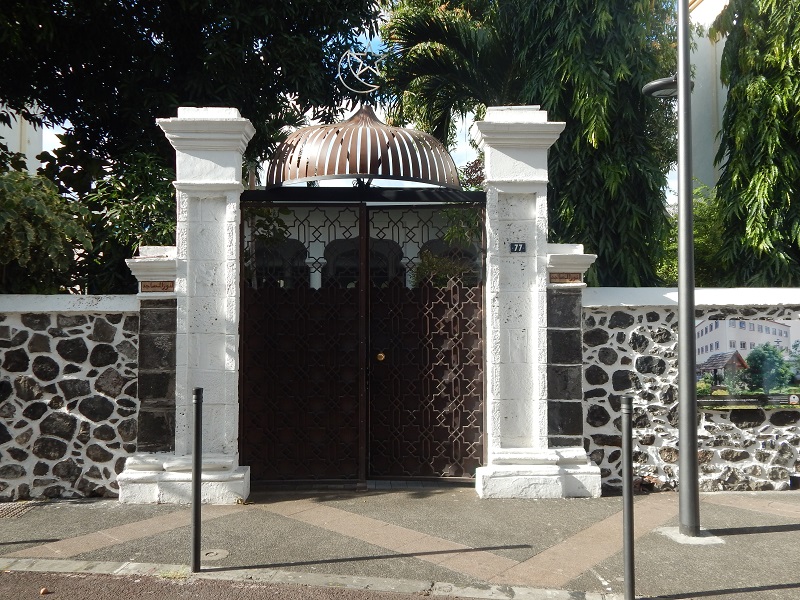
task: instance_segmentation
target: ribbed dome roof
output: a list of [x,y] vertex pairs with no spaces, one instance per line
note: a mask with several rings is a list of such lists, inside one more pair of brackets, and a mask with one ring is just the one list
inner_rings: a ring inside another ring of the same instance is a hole
[[452,158],[440,142],[425,132],[389,126],[379,121],[371,107],[365,105],[348,120],[337,124],[306,127],[291,134],[279,147],[267,170],[267,188],[285,183],[337,178],[374,178],[413,181],[460,189],[457,170]]

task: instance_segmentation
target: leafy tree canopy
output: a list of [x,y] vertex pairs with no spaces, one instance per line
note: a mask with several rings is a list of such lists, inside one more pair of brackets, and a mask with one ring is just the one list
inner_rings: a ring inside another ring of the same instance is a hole
[[91,239],[83,221],[87,212],[83,207],[67,201],[61,196],[53,183],[41,176],[33,176],[23,171],[0,169],[0,239],[4,240],[0,246],[0,293],[53,293],[62,291],[71,286],[70,272],[80,251],[91,248]]
[[786,363],[781,351],[777,346],[770,344],[763,344],[752,350],[747,356],[748,368],[747,372],[748,384],[751,390],[760,389],[767,395],[772,390],[783,388],[791,379],[792,374],[790,367]]
[[452,132],[452,115],[493,105],[540,104],[552,120],[566,120],[566,129],[551,151],[549,160],[551,228],[554,241],[584,243],[587,252],[600,255],[589,280],[600,285],[656,285],[659,281],[656,270],[668,224],[663,192],[668,171],[675,158],[675,105],[643,96],[640,89],[646,83],[676,70],[674,4],[671,0],[466,0],[442,4],[436,0],[384,0],[392,12],[381,34],[392,52],[386,63],[386,94],[394,100],[394,115],[401,121],[412,120],[445,142]]
[[800,286],[800,131],[797,120],[800,113],[800,32],[800,0],[731,0],[714,24],[714,32],[727,36],[722,58],[722,79],[729,87],[723,119],[717,162],[722,164],[722,172],[717,187],[717,194],[722,201],[721,221],[723,228],[720,262],[728,284],[763,286]]
[[349,93],[335,82],[338,57],[357,42],[357,36],[372,26],[378,13],[372,0],[241,1],[151,0],[4,0],[0,10],[0,102],[32,122],[69,125],[62,164],[72,160],[74,170],[89,169],[88,180],[98,174],[99,165],[91,160],[152,151],[169,159],[171,151],[154,119],[174,115],[178,106],[235,106],[254,123],[257,133],[247,150],[249,159],[263,159],[279,140],[281,127],[299,122],[306,111],[313,110],[316,118],[332,120]]
[[[257,133],[247,148],[246,160],[253,164],[267,157],[280,140],[284,126],[301,124],[306,114],[324,121],[333,121],[354,96],[335,80],[340,56],[359,42],[359,34],[374,30],[378,11],[374,0],[223,1],[169,0],[3,0],[0,7],[0,122],[9,123],[14,111],[33,124],[65,125],[62,146],[45,157],[44,175],[57,183],[60,190],[88,209],[85,220],[94,242],[71,272],[82,290],[94,293],[135,292],[135,284],[124,262],[140,244],[172,244],[175,217],[172,178],[173,151],[154,120],[175,115],[178,106],[233,106],[252,121]],[[10,163],[14,158],[0,144],[0,160]]]
[[[724,287],[724,280],[719,265],[718,253],[722,243],[723,228],[720,221],[721,203],[712,190],[704,186],[700,186],[694,189],[693,203],[695,284],[699,287]],[[673,207],[670,213],[670,228],[661,261],[656,271],[666,286],[677,286],[678,278],[678,230],[677,207]]]

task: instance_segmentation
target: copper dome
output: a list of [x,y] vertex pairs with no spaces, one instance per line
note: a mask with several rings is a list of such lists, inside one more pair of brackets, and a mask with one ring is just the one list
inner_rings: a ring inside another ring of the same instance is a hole
[[278,148],[267,169],[267,188],[287,183],[337,178],[374,178],[413,181],[460,189],[457,169],[450,155],[440,142],[425,132],[389,126],[378,120],[372,108],[365,105],[349,119],[339,124],[305,127],[291,134]]

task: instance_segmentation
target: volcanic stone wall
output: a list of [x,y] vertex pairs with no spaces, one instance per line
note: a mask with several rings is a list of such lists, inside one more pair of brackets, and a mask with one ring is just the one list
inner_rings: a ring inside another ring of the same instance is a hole
[[[584,444],[592,460],[601,467],[604,488],[621,488],[621,430],[620,395],[634,395],[633,433],[635,475],[660,487],[675,487],[679,479],[678,462],[677,313],[673,307],[584,307],[583,312]],[[698,436],[700,487],[702,491],[731,490],[780,490],[789,488],[790,476],[800,471],[800,411],[749,408],[734,410],[698,410]],[[695,311],[698,319],[748,318],[789,319],[797,317],[799,307],[765,307],[761,308],[701,308]]]
[[116,475],[123,470],[126,457],[136,451],[139,403],[137,386],[139,313],[103,312],[84,314],[50,312],[0,313],[0,501],[44,497],[116,496]]

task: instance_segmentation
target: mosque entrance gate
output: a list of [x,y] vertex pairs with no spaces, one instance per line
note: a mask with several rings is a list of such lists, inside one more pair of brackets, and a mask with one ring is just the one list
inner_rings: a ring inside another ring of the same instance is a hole
[[364,482],[368,479],[472,478],[484,461],[483,285],[484,251],[482,244],[484,194],[440,189],[336,188],[285,188],[246,192],[242,196],[242,242],[240,348],[240,455],[255,481]]

